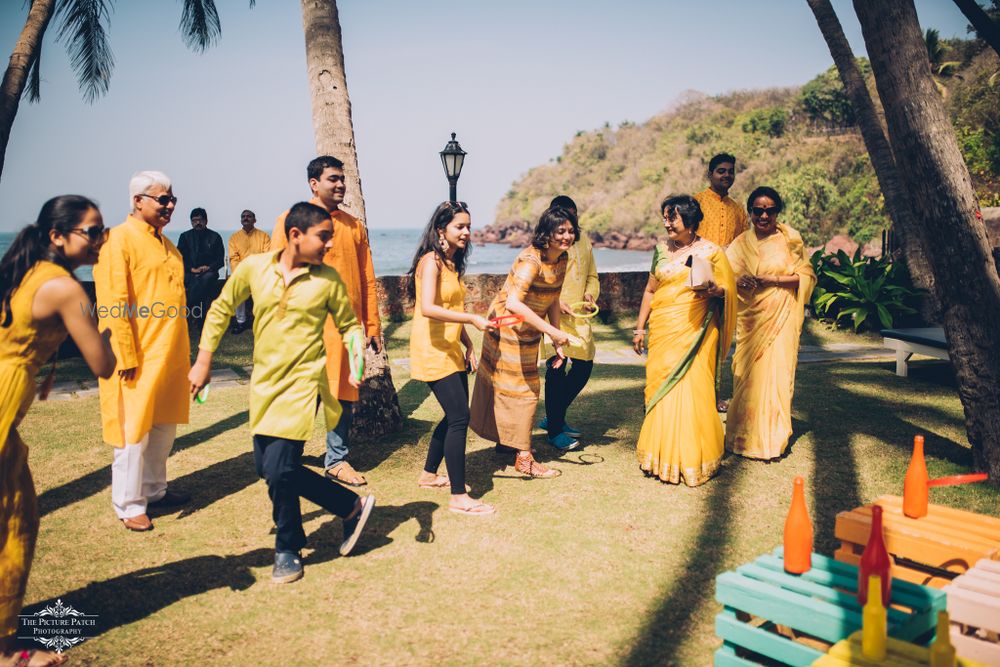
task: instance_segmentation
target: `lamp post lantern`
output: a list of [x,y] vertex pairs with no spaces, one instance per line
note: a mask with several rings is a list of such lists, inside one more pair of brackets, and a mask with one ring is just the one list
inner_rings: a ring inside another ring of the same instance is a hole
[[461,147],[456,139],[456,132],[451,133],[451,139],[440,153],[442,164],[449,182],[450,201],[457,201],[457,182],[462,169],[466,153]]

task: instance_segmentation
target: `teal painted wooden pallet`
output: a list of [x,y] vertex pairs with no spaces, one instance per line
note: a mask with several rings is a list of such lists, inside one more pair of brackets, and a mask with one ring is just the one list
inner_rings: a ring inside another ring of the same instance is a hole
[[[803,575],[787,574],[783,568],[783,550],[779,547],[774,552],[716,577],[716,598],[725,608],[716,618],[716,633],[723,641],[723,646],[715,653],[715,667],[744,667],[748,665],[776,664],[806,667],[825,653],[826,648],[861,628],[862,611],[855,594],[858,572],[857,567],[812,553],[812,568]],[[888,620],[890,636],[918,643],[932,639],[938,611],[946,608],[946,595],[937,590],[894,578]],[[775,625],[790,628],[795,639],[779,634]]]

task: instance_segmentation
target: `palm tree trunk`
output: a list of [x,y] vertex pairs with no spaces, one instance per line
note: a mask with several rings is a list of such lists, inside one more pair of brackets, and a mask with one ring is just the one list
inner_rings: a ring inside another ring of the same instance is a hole
[[1000,23],[992,19],[975,0],[953,0],[975,29],[979,37],[985,40],[1000,56]]
[[978,206],[969,175],[941,98],[932,80],[924,41],[912,0],[854,1],[886,119],[888,137],[897,165],[906,165],[897,171],[912,202],[913,218],[903,218],[904,236],[916,236],[919,246],[934,250],[925,255],[935,278],[934,290],[942,309],[942,321],[956,373],[959,395],[965,411],[966,427],[976,465],[989,473],[994,484],[1000,483],[1000,281],[983,222],[976,217]]
[[33,0],[25,24],[12,52],[9,63],[0,86],[0,177],[2,177],[5,155],[12,127],[18,108],[20,100],[26,85],[31,67],[38,55],[46,28],[54,11],[55,0]]
[[[311,92],[314,128],[318,155],[333,155],[344,162],[347,192],[342,208],[364,222],[365,212],[344,63],[342,37],[336,0],[301,0],[308,75]],[[402,418],[384,344],[380,353],[376,353],[366,347],[366,368],[364,381],[359,391],[359,399],[354,407],[351,438],[372,439],[400,429]]]
[[915,226],[911,205],[898,172],[893,154],[874,104],[838,18],[829,0],[807,0],[831,53],[850,101],[885,201],[886,208],[895,230],[900,237],[905,250],[905,258],[915,285],[927,291],[929,302],[924,310],[925,318],[937,320],[940,309],[933,292],[933,275],[925,258],[926,253],[918,238],[905,232]]

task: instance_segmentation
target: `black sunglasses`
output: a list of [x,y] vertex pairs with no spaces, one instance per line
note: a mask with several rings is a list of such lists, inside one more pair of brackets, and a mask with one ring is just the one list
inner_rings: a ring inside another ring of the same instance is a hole
[[162,206],[177,202],[176,196],[164,194],[156,197],[146,194],[140,194],[141,197],[146,197],[154,200]]
[[108,228],[100,225],[96,225],[84,228],[73,228],[70,233],[77,233],[87,238],[92,243],[107,241],[110,231]]
[[769,217],[773,217],[777,215],[780,211],[779,207],[759,207],[755,206],[750,208],[753,215],[760,216],[767,212]]

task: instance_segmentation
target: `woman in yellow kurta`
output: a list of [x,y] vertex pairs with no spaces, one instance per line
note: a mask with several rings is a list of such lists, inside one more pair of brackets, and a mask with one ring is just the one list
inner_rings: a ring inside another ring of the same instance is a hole
[[[641,470],[665,482],[695,486],[704,483],[717,472],[723,453],[723,428],[716,410],[716,379],[718,369],[731,342],[735,311],[734,278],[725,254],[720,247],[696,235],[702,215],[698,202],[687,194],[667,197],[661,205],[668,241],[657,246],[640,310],[633,342],[636,352],[640,353],[649,333],[646,369],[645,414],[637,445],[637,455]],[[694,264],[711,266],[711,279],[704,283],[692,282]]]
[[[546,416],[538,426],[547,430],[548,442],[557,449],[567,451],[579,446],[580,431],[568,425],[566,421],[566,411],[586,385],[592,372],[595,349],[591,320],[585,317],[575,317],[571,306],[581,302],[595,305],[600,292],[600,286],[592,247],[587,234],[581,231],[580,237],[568,252],[568,263],[560,297],[560,308],[562,312],[561,328],[581,341],[581,345],[569,345],[565,349],[569,362],[557,365],[558,359],[549,343],[544,345],[543,354],[546,359],[545,394]],[[577,213],[576,204],[569,196],[561,195],[553,199],[550,206],[565,208],[575,217]]]
[[[424,468],[418,480],[419,486],[426,488],[451,487],[450,511],[471,515],[493,515],[495,508],[469,497],[465,481],[465,452],[469,418],[468,371],[476,368],[474,349],[464,325],[472,324],[482,331],[496,329],[484,317],[465,312],[465,287],[461,279],[468,258],[471,218],[465,202],[444,202],[436,208],[426,228],[409,272],[414,282],[414,311],[410,339],[410,370],[412,379],[427,382],[445,413],[432,435]],[[436,473],[443,459],[446,465],[447,477]]]
[[112,467],[112,506],[126,529],[145,532],[153,528],[146,511],[148,506],[168,507],[187,503],[189,495],[167,489],[167,460],[175,438],[177,424],[186,424],[190,413],[185,383],[190,361],[183,259],[174,244],[163,234],[163,228],[170,222],[176,203],[169,178],[161,172],[146,171],[135,174],[129,184],[133,210],[124,223],[112,229],[93,271],[100,323],[112,331],[112,346],[119,364],[116,377],[98,381],[104,440],[114,447]]
[[503,287],[490,306],[489,319],[516,314],[524,319],[521,323],[501,327],[484,335],[481,357],[472,399],[470,428],[482,437],[496,442],[499,454],[516,449],[515,470],[530,477],[552,478],[561,473],[536,461],[531,453],[530,436],[540,390],[538,358],[542,333],[548,334],[554,343],[559,363],[565,363],[564,347],[572,338],[560,328],[559,296],[565,274],[568,250],[580,235],[575,217],[562,209],[550,208],[543,213],[534,231],[532,244],[518,255]]
[[109,331],[98,333],[90,300],[71,272],[79,266],[94,263],[106,235],[97,205],[84,197],[69,195],[53,198],[44,205],[36,222],[20,232],[0,262],[0,658],[6,663],[36,666],[62,664],[66,658],[51,652],[15,651],[14,641],[37,536],[39,521],[36,493],[27,460],[29,450],[16,431],[34,398],[38,368],[54,355],[67,334],[72,335],[89,366],[98,376],[109,377],[116,364],[108,341]]
[[804,309],[810,298],[816,279],[798,232],[776,220],[784,205],[779,194],[771,188],[759,187],[752,192],[748,200],[752,228],[739,236],[726,252],[736,274],[739,298],[735,353],[733,359],[734,391],[728,415],[726,438],[726,448],[745,457],[769,460],[780,457],[785,451],[792,431],[791,407],[799,341],[804,318]]

